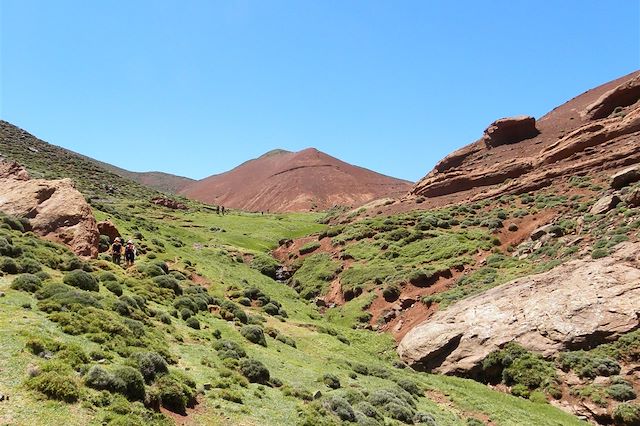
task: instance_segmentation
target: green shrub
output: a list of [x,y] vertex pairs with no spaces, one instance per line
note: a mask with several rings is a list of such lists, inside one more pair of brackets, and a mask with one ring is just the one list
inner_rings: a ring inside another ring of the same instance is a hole
[[201,329],[200,328],[200,322],[194,317],[189,317],[186,321],[186,325],[191,328],[197,330]]
[[141,352],[136,355],[138,369],[147,383],[153,382],[157,375],[167,373],[168,371],[168,366],[165,359],[162,356],[155,352]]
[[114,281],[107,281],[103,283],[106,289],[117,296],[122,296],[123,292],[123,288],[122,287],[118,282]]
[[603,248],[597,248],[592,251],[591,255],[593,259],[598,259],[603,258],[609,255],[609,251],[607,249]]
[[401,292],[400,288],[396,285],[387,285],[383,290],[383,295],[384,299],[388,302],[392,302],[398,299],[401,293]]
[[250,264],[250,267],[257,270],[264,275],[269,277],[275,280],[277,268],[279,267],[278,262],[270,256],[263,254],[256,254]]
[[246,353],[244,349],[237,343],[233,341],[222,339],[214,343],[214,348],[217,352],[219,358],[223,359],[238,359],[246,357]]
[[612,416],[615,423],[628,426],[640,426],[640,406],[636,404],[628,403],[622,403],[617,406],[614,410]]
[[338,389],[342,386],[341,385],[339,378],[332,374],[328,373],[323,375],[321,379],[323,383],[327,386],[332,389]]
[[37,276],[30,274],[23,274],[16,277],[12,282],[10,286],[13,289],[33,293],[40,289],[42,285],[41,280]]
[[35,274],[42,271],[42,266],[39,262],[34,259],[28,258],[23,258],[18,261],[18,268],[21,273]]
[[180,311],[180,315],[182,319],[186,321],[187,320],[191,318],[194,314],[195,313],[191,310],[186,308],[184,308]]
[[616,383],[608,387],[606,391],[609,396],[617,401],[627,401],[635,399],[637,397],[636,393],[631,385],[627,383]]
[[131,400],[144,400],[145,392],[144,379],[141,373],[135,368],[128,366],[120,366],[113,369],[112,373],[114,377],[114,389],[115,391],[124,395]]
[[323,400],[323,406],[329,411],[335,415],[339,418],[344,421],[353,422],[356,420],[355,413],[351,405],[345,398],[336,395],[332,395]]
[[390,417],[405,423],[413,423],[414,411],[405,405],[401,405],[394,402],[390,402],[385,405],[385,413]]
[[175,370],[170,373],[162,376],[156,381],[155,385],[159,391],[161,402],[164,407],[170,410],[181,414],[185,414],[186,408],[195,405],[196,397],[196,385],[193,380],[181,372]]
[[259,361],[254,359],[246,358],[242,358],[239,363],[240,371],[250,382],[255,383],[259,383],[264,384],[268,383],[270,376],[269,370]]
[[266,313],[273,316],[278,315],[280,311],[280,308],[274,304],[270,302],[263,306],[262,310]]
[[104,271],[98,275],[98,279],[99,281],[104,283],[105,282],[113,281],[117,282],[118,280],[116,276],[116,275],[111,272],[107,271]]
[[420,424],[428,426],[437,426],[437,425],[436,421],[432,414],[422,412],[418,412],[414,415],[413,422],[415,424]]
[[266,347],[267,345],[266,341],[262,327],[255,325],[244,325],[240,330],[241,335],[251,342]]
[[27,386],[32,389],[42,393],[50,398],[71,403],[77,401],[80,396],[80,390],[75,380],[71,377],[55,371],[48,371],[28,380]]
[[7,257],[0,257],[0,271],[10,274],[17,274],[19,271],[18,265],[14,259]]
[[83,290],[92,291],[99,291],[99,286],[98,282],[95,277],[81,269],[77,269],[67,273],[64,277],[63,282],[68,285],[79,288]]
[[116,387],[115,377],[109,372],[101,366],[97,365],[93,365],[87,372],[84,378],[85,385],[91,388],[98,390],[107,390],[114,391]]
[[420,397],[424,395],[424,392],[419,385],[415,382],[409,379],[402,378],[397,380],[396,383],[399,387],[403,389],[409,393],[416,396]]
[[162,288],[166,288],[171,290],[177,295],[182,295],[183,291],[178,280],[172,276],[168,275],[161,275],[159,276],[154,276],[153,280],[155,284]]

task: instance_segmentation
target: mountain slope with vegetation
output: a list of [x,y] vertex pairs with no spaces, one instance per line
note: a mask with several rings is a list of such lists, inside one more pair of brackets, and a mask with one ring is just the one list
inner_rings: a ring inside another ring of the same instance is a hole
[[[285,424],[330,425],[346,424],[507,425],[577,425],[583,422],[540,400],[528,400],[501,393],[472,380],[415,372],[398,359],[392,335],[353,327],[348,315],[335,315],[310,302],[294,288],[271,278],[282,271],[269,254],[279,243],[329,231],[324,214],[257,214],[234,212],[223,216],[196,202],[186,202],[187,210],[175,210],[150,203],[158,193],[40,142],[19,143],[21,133],[3,133],[1,152],[6,158],[23,163],[33,175],[51,178],[71,177],[91,202],[97,221],[110,220],[124,237],[135,239],[140,254],[135,266],[127,269],[112,263],[104,251],[97,259],[78,258],[64,246],[41,240],[26,229],[28,222],[4,215],[0,218],[0,324],[4,332],[0,335],[0,393],[6,396],[0,403],[0,421],[4,424],[147,424],[232,424],[279,425]],[[472,248],[493,242],[482,232],[471,235],[467,244]]]

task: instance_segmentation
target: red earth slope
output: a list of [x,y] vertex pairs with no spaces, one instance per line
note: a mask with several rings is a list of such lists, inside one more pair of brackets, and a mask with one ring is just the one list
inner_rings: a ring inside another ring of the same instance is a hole
[[267,211],[271,212],[325,210],[337,205],[357,206],[378,198],[403,194],[410,190],[411,182],[390,177],[346,163],[313,148],[309,148],[298,152],[291,152],[279,150],[270,152],[256,159],[248,161],[230,171],[218,175],[214,175],[189,185],[179,193],[188,197],[208,203],[223,205],[227,207],[253,211]]

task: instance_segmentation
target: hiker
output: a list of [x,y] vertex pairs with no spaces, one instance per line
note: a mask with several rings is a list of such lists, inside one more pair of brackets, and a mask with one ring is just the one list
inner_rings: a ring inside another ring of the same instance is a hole
[[121,260],[122,249],[123,249],[121,241],[119,237],[114,238],[114,242],[111,247],[112,257],[113,264],[114,263],[119,265]]
[[224,215],[225,213],[225,207],[223,206],[221,206],[221,214]]
[[131,266],[135,263],[134,262],[136,255],[136,250],[132,240],[128,240],[126,245],[125,248],[125,262],[127,267]]
[[218,205],[215,210],[218,215],[220,214],[220,206]]

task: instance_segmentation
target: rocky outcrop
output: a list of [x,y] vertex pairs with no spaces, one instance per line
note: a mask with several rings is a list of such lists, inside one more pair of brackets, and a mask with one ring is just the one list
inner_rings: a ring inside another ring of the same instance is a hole
[[17,180],[27,180],[31,178],[25,168],[15,162],[9,161],[1,161],[0,157],[0,179],[5,179],[9,178]]
[[155,198],[151,200],[152,203],[158,205],[166,207],[175,210],[187,210],[187,206],[186,205],[182,203],[168,198],[160,197],[159,198]]
[[600,214],[604,214],[615,208],[622,200],[620,198],[616,193],[611,195],[607,195],[601,198],[594,204],[590,210],[590,214],[596,215]]
[[[633,103],[621,93],[626,93],[640,81],[640,71],[579,96],[546,115],[536,122],[532,118],[520,117],[498,120],[487,129],[483,138],[451,154],[438,163],[432,171],[414,186],[410,193],[411,197],[424,197],[432,199],[431,204],[447,204],[453,201],[451,195],[456,194],[456,201],[468,200],[472,201],[533,191],[550,185],[556,180],[576,175],[618,169],[640,162],[640,102]],[[623,109],[620,113],[604,115],[592,113],[599,98],[600,105],[613,105]],[[532,136],[534,128],[541,133],[522,140],[520,135]],[[633,176],[632,172],[624,176]],[[620,187],[616,180],[615,187]]]
[[515,280],[459,302],[446,310],[438,312],[426,322],[413,329],[403,339],[397,349],[401,358],[415,368],[443,373],[473,376],[477,368],[488,354],[514,340],[528,349],[549,356],[562,350],[592,347],[640,327],[640,243],[623,243],[618,251],[611,256],[597,260],[589,259],[572,261],[544,273]]
[[624,200],[630,208],[631,207],[639,207],[640,205],[640,189],[636,189],[631,192],[625,196]]
[[620,189],[635,182],[640,181],[640,165],[634,165],[618,172],[614,174],[611,178],[611,187],[615,189]]
[[517,116],[515,117],[503,118],[495,121],[485,130],[482,140],[489,147],[495,147],[503,145],[516,143],[535,137],[540,132],[536,129],[535,122],[535,118],[530,116]]
[[629,106],[640,100],[640,75],[628,81],[605,93],[592,104],[587,107],[583,113],[584,117],[590,120],[602,119],[608,117],[617,108],[621,108]]
[[54,180],[28,179],[23,169],[13,164],[0,163],[0,210],[8,214],[28,218],[33,232],[47,239],[67,245],[78,255],[90,257],[96,257],[98,253],[99,234],[96,222],[90,207],[70,179]]
[[110,221],[106,220],[97,223],[97,227],[100,235],[105,235],[109,237],[110,241],[114,241],[116,237],[121,237],[121,234],[115,225]]

